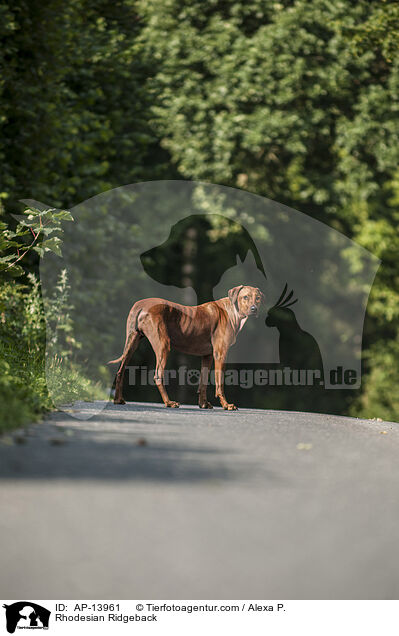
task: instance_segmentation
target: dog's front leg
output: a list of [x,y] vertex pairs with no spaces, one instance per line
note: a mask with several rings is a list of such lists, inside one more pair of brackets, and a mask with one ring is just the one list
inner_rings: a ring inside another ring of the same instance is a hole
[[199,407],[205,409],[212,409],[213,407],[211,403],[207,399],[207,390],[209,374],[209,371],[212,364],[212,354],[202,357],[201,366],[201,373],[198,391],[199,395]]
[[224,392],[224,370],[225,362],[227,355],[227,351],[228,351],[226,347],[220,347],[214,349],[215,371],[216,397],[219,398],[222,407],[226,410],[237,410],[237,407],[233,403],[228,403],[225,397]]

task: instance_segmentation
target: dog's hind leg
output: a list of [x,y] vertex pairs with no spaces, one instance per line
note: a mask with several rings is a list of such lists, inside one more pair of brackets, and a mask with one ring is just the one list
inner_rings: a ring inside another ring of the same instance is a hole
[[123,398],[123,383],[125,368],[127,363],[133,354],[137,347],[143,335],[139,332],[133,330],[126,340],[124,351],[122,355],[120,366],[117,373],[116,378],[114,404],[125,404],[125,400]]
[[170,349],[170,342],[165,328],[162,323],[158,325],[156,332],[147,336],[156,355],[156,367],[154,377],[155,383],[160,393],[165,406],[171,408],[177,408],[181,405],[179,403],[170,399],[164,385],[164,373]]
[[201,372],[199,386],[198,390],[199,396],[199,407],[205,409],[212,409],[213,407],[211,403],[207,399],[207,390],[209,374],[209,371],[213,361],[213,355],[202,356],[201,365]]

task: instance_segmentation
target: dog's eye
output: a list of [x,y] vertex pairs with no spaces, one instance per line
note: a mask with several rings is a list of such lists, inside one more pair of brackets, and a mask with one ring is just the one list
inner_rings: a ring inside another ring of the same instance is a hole
[[243,298],[244,300],[248,300],[248,296],[244,296]]

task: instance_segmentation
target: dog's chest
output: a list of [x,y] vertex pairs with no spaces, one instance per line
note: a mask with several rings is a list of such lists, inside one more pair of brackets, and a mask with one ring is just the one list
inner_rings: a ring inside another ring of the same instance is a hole
[[245,324],[248,318],[249,317],[244,317],[246,318],[241,319],[237,333],[237,334],[241,331]]
[[236,341],[238,335],[244,326],[246,322],[248,317],[244,317],[246,318],[241,319],[238,325],[238,329],[236,326],[236,332],[233,327],[231,330],[231,337],[230,346],[232,346]]

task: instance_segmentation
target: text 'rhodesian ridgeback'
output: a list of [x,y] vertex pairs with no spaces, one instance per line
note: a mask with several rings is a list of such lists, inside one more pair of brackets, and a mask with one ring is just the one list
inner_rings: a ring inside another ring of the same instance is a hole
[[207,388],[209,372],[213,358],[215,362],[215,373],[216,395],[225,410],[236,410],[236,406],[227,402],[224,393],[224,366],[229,348],[235,343],[237,335],[249,317],[258,315],[259,307],[264,300],[264,295],[258,288],[241,285],[229,290],[228,297],[195,306],[187,306],[157,298],[144,299],[135,303],[130,311],[127,321],[125,346],[121,357],[108,363],[121,363],[116,378],[114,404],[125,404],[122,393],[123,379],[126,365],[143,337],[148,339],[156,355],[156,366],[154,378],[166,407],[178,408],[180,403],[170,400],[163,382],[164,372],[169,352],[173,348],[183,353],[202,356],[199,390],[199,408],[213,408],[207,400]]

